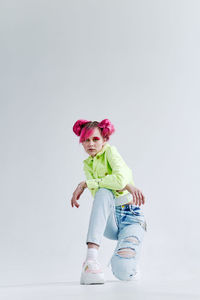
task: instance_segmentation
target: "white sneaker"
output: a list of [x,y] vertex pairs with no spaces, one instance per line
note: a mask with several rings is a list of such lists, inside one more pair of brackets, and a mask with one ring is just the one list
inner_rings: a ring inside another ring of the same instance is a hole
[[82,269],[80,281],[80,284],[103,284],[104,282],[104,273],[100,264],[97,260],[89,260],[89,259],[83,262]]

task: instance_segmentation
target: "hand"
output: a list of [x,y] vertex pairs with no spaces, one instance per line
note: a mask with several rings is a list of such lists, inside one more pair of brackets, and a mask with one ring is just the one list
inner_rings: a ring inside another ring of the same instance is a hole
[[128,190],[133,196],[133,204],[141,206],[139,205],[143,204],[144,206],[145,202],[145,198],[141,191],[137,188],[130,184],[128,184],[121,190],[117,190],[117,192],[120,192],[124,190]]
[[86,182],[84,181],[82,182],[78,185],[76,189],[73,193],[73,195],[71,201],[71,206],[74,207],[74,205],[78,208],[80,206],[77,201],[80,197],[80,196],[83,192],[84,190],[87,186]]

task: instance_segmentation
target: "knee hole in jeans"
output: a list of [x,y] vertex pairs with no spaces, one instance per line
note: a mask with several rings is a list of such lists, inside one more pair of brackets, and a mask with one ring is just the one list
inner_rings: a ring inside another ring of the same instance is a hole
[[[130,247],[119,247],[121,248],[117,249],[117,255],[122,256],[120,257],[130,258],[135,256],[136,254],[136,252],[134,248]],[[128,237],[122,240],[122,244],[124,242],[126,242],[137,245],[140,243],[139,239],[135,236],[132,236]]]
[[127,237],[125,240],[133,243],[134,244],[139,244],[140,242],[138,238],[139,237],[133,236],[129,236],[131,237]]
[[123,257],[130,258],[135,256],[136,252],[134,248],[119,248],[117,252],[119,256]]

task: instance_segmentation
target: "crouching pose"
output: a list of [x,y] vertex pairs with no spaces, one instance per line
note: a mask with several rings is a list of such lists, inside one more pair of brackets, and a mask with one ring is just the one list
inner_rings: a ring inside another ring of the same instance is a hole
[[100,284],[105,282],[103,270],[98,260],[98,252],[103,236],[109,239],[118,241],[116,247],[110,261],[113,275],[120,280],[129,281],[138,278],[138,263],[144,234],[147,230],[147,224],[143,213],[141,207],[145,202],[145,198],[141,191],[135,187],[133,179],[132,171],[127,165],[119,153],[116,147],[108,143],[110,135],[115,132],[114,126],[107,118],[99,122],[95,121],[77,120],[73,126],[73,132],[80,137],[79,143],[82,143],[84,149],[89,156],[83,162],[83,169],[85,173],[86,180],[79,183],[73,194],[71,201],[71,206],[80,207],[78,201],[85,188],[89,189],[94,199],[90,216],[89,225],[86,241],[87,249],[87,253],[85,261],[83,262],[81,275],[80,284]]

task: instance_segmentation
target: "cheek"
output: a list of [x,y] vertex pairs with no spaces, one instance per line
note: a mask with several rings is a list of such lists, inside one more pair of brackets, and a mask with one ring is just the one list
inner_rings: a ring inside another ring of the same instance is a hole
[[101,148],[102,147],[102,143],[100,142],[98,142],[97,145],[98,148]]

